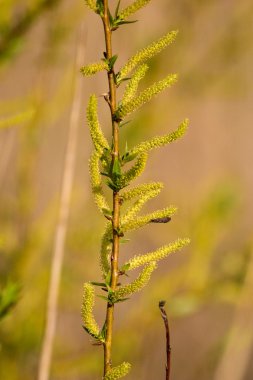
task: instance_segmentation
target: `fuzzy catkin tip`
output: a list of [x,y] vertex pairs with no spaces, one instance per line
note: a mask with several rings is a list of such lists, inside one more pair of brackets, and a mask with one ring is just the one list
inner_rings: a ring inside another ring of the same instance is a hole
[[134,198],[139,197],[146,194],[146,192],[155,191],[160,191],[162,190],[164,186],[163,183],[159,182],[155,182],[151,183],[147,183],[139,185],[133,188],[122,193],[121,196],[124,201],[128,201]]
[[99,72],[99,71],[108,70],[109,70],[108,62],[107,64],[105,61],[101,61],[99,62],[91,63],[91,64],[84,66],[80,69],[81,73],[85,76],[90,76],[95,74]]
[[89,283],[85,283],[83,287],[83,292],[84,290],[83,297],[82,309],[81,311],[83,323],[84,327],[89,334],[94,337],[98,338],[99,336],[99,328],[97,324],[93,315],[94,299],[94,290],[93,286]]
[[130,155],[144,153],[144,152],[148,152],[156,148],[164,146],[173,142],[182,137],[186,132],[188,128],[189,123],[189,119],[185,119],[179,126],[176,130],[168,134],[163,136],[159,136],[155,137],[150,140],[141,143],[134,148],[129,152]]
[[148,224],[151,220],[161,218],[170,217],[176,213],[177,209],[176,207],[172,206],[171,206],[161,210],[159,210],[154,212],[131,220],[123,224],[122,225],[122,229],[124,232],[137,229],[142,227]]
[[123,20],[127,19],[128,17],[136,12],[140,9],[148,4],[151,0],[137,0],[132,4],[130,5],[124,9],[119,13],[119,18]]
[[105,375],[104,380],[116,380],[122,378],[128,374],[131,368],[131,364],[126,362],[123,362],[122,364],[118,366],[113,368]]
[[128,269],[128,270],[132,270],[144,265],[152,261],[159,261],[163,259],[172,253],[173,253],[180,250],[184,247],[188,245],[190,243],[190,239],[186,238],[184,239],[178,239],[174,242],[168,245],[162,247],[153,252],[148,253],[143,255],[137,255],[130,259],[128,263],[123,266],[127,265]]
[[171,31],[164,36],[162,37],[145,48],[142,49],[129,59],[125,65],[124,65],[120,71],[119,76],[119,80],[121,80],[127,76],[136,66],[150,59],[157,54],[163,50],[170,44],[174,41],[178,33],[178,31]]
[[95,12],[97,12],[96,0],[85,0],[86,6],[91,10]]

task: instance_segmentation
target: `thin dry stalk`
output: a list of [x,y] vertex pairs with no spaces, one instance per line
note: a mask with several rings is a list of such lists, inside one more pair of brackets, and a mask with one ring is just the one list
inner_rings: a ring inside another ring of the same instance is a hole
[[166,371],[166,375],[165,379],[168,380],[170,379],[171,361],[171,354],[170,335],[169,324],[167,314],[165,308],[164,310],[165,302],[166,301],[160,301],[159,304],[159,308],[161,312],[161,315],[163,319],[165,327],[166,335],[166,352],[167,356]]
[[[73,184],[73,180],[76,156],[76,152],[78,129],[82,95],[82,85],[80,80],[76,80],[69,125],[68,140],[66,151],[60,199],[59,213],[54,242],[54,247],[52,256],[51,273],[48,294],[46,318],[46,322],[39,365],[38,376],[38,380],[48,380],[49,378],[52,356],[54,339],[56,328],[57,312],[59,288],[63,262],[67,227],[70,209],[70,201]],[[79,34],[75,64],[75,74],[83,62],[84,52],[84,45],[83,41],[84,31],[82,26]]]

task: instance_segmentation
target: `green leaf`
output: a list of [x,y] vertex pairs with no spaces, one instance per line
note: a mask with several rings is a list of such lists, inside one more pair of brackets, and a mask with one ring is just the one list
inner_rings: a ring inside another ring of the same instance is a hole
[[97,286],[104,287],[107,285],[105,283],[97,282],[91,282],[92,285]]
[[106,217],[111,219],[112,217],[112,211],[104,208],[102,208],[103,215]]
[[129,242],[131,240],[129,239],[120,239],[120,244],[124,244]]
[[107,339],[106,338],[107,326],[106,322],[105,322],[101,330],[100,335],[103,340]]
[[127,121],[119,124],[120,129],[121,128],[126,125],[130,123],[132,121],[130,120]]
[[121,165],[119,160],[117,156],[116,156],[113,163],[112,171],[112,175],[113,179],[116,178],[120,177],[121,175]]
[[118,57],[118,55],[113,55],[109,60],[109,68],[112,69],[113,69],[113,67]]
[[20,294],[20,287],[17,283],[9,282],[0,292],[0,319],[4,317],[8,314],[18,301]]
[[97,0],[96,4],[98,11],[96,12],[100,14],[101,17],[104,13],[104,7],[103,0]]
[[122,159],[122,164],[123,164],[133,161],[138,155],[138,153],[135,153],[127,152],[122,156],[121,161]]
[[121,267],[120,272],[124,272],[128,271],[130,267],[130,263],[127,263]]
[[115,10],[115,20],[117,18],[119,11],[121,0],[119,0],[117,6]]
[[108,272],[106,278],[105,277],[105,282],[107,287],[110,287],[111,281],[111,274],[112,273]]

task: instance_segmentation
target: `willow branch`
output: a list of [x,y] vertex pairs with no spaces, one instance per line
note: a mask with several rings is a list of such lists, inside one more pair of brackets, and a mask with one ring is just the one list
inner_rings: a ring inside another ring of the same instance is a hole
[[[111,277],[110,286],[113,292],[116,290],[118,277],[119,242],[118,230],[119,226],[120,210],[120,201],[118,191],[113,191],[113,218],[112,223],[113,237],[113,241],[111,259]],[[109,101],[112,125],[112,165],[119,155],[119,125],[114,119],[114,115],[116,111],[116,85],[114,79],[114,69],[112,68],[108,73],[109,97]],[[114,310],[114,305],[107,303],[106,324],[106,337],[104,345],[104,374],[105,376],[112,367],[112,360],[111,356],[112,344],[113,322]],[[112,32],[110,26],[108,0],[103,0],[104,10],[102,17],[105,38],[106,52],[106,59],[109,60],[112,58]]]

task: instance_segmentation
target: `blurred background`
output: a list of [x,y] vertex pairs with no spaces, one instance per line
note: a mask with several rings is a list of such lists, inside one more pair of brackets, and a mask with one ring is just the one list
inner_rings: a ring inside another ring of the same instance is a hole
[[[133,366],[128,380],[161,379],[165,377],[165,341],[164,328],[158,307],[159,300],[165,300],[170,321],[172,345],[172,380],[229,380],[253,380],[253,266],[252,213],[253,209],[252,142],[252,112],[253,4],[251,0],[160,0],[153,2],[136,15],[140,22],[122,27],[113,35],[114,53],[119,55],[117,69],[136,51],[170,30],[179,29],[180,33],[175,43],[151,61],[151,68],[142,88],[172,72],[178,72],[180,80],[177,85],[144,107],[122,131],[122,138],[130,146],[151,136],[173,130],[187,116],[192,124],[186,136],[176,143],[151,153],[147,169],[139,181],[163,181],[166,187],[158,198],[149,203],[145,211],[175,203],[180,210],[169,225],[151,225],[129,236],[130,242],[123,250],[124,259],[136,253],[146,253],[179,237],[191,237],[191,244],[187,249],[166,259],[153,276],[148,287],[127,302],[117,305],[113,355],[115,364],[130,360]],[[101,59],[104,48],[102,25],[98,17],[86,9],[83,1],[57,0],[1,0],[0,29],[0,203],[0,378],[4,380],[33,380],[37,377],[45,320],[49,278],[58,218],[70,128],[78,125],[73,182],[61,279],[57,321],[50,380],[95,380],[101,378],[102,348],[93,345],[87,334],[82,330],[80,312],[83,281],[100,281],[98,257],[100,237],[104,228],[104,221],[94,205],[89,186],[88,159],[92,149],[85,118],[85,110],[89,93],[99,95],[108,90],[104,72],[90,79],[81,77],[77,55],[82,56],[82,65]],[[106,135],[111,136],[107,106],[101,96],[99,102],[101,123]],[[105,314],[105,302],[97,297],[95,311],[101,324]],[[128,5],[130,1],[122,0],[122,6]]]

